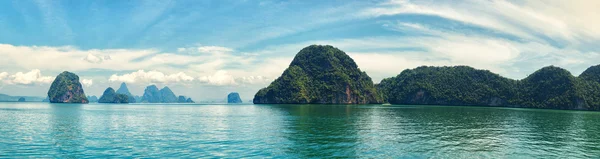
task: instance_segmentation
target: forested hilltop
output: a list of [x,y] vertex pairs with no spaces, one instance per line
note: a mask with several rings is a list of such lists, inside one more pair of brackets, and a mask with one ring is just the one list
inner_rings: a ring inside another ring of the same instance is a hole
[[426,66],[405,70],[395,77],[384,79],[376,86],[383,99],[392,104],[437,105],[466,105],[519,107],[582,110],[600,110],[600,64],[589,68],[578,77],[573,76],[568,70],[553,66],[545,67],[533,73],[524,79],[516,80],[506,78],[486,70],[480,70],[465,66],[443,67],[430,67]]
[[378,95],[371,78],[364,72],[360,70],[352,58],[351,58],[344,52],[332,46],[326,45],[312,45],[302,49],[296,55],[288,68],[283,72],[282,76],[278,78],[267,87],[262,89],[256,93],[253,102],[257,104],[275,103],[290,104],[306,103],[319,104],[358,104],[381,103],[383,102],[379,95]]

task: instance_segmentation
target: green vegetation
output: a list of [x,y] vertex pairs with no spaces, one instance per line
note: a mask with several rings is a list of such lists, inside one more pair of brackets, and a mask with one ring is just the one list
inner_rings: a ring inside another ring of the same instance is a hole
[[108,87],[98,101],[98,103],[129,103],[129,96],[128,96],[124,94],[120,94],[116,93],[114,89],[110,87]]
[[258,104],[267,103],[283,103],[290,104],[303,103],[326,104],[358,104],[381,103],[383,102],[376,90],[370,77],[364,72],[360,70],[352,58],[351,58],[344,52],[331,46],[312,45],[303,49],[297,54],[292,62],[282,75],[267,87],[262,89],[256,93],[253,102]]
[[243,103],[243,102],[240,97],[239,93],[235,92],[231,92],[233,93],[228,94],[227,98],[227,102],[230,103]]
[[386,101],[392,104],[414,104],[437,105],[469,105],[492,106],[500,106],[580,110],[600,110],[600,66],[592,66],[578,77],[573,76],[568,70],[552,66],[545,67],[533,73],[524,79],[520,80],[514,80],[503,77],[486,70],[479,70],[465,66],[456,66],[454,67],[422,67],[404,70],[396,77],[384,79],[377,86],[378,90]]
[[84,91],[77,75],[70,72],[65,71],[58,75],[51,85],[48,93],[49,101],[52,103],[88,103],[88,99],[85,95]]
[[410,70],[404,70],[401,74],[396,77],[382,80],[378,87],[387,101],[394,104],[421,104],[444,105],[505,105],[515,92],[516,81],[502,77],[496,74],[483,70],[477,70],[473,68],[465,66],[457,66],[455,67],[420,67]]

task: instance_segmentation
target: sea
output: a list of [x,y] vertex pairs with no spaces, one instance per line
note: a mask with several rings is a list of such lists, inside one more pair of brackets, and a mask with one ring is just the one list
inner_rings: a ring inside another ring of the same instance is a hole
[[0,158],[596,158],[600,157],[600,112],[489,107],[455,106],[375,105],[267,105],[241,104],[54,104],[37,102],[9,103],[0,103]]

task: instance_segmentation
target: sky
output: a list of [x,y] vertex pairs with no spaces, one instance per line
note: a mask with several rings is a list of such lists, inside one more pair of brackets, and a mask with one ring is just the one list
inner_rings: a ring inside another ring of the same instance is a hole
[[132,94],[141,96],[145,87],[154,84],[161,88],[168,85],[177,95],[186,95],[197,101],[213,101],[224,100],[229,92],[239,92],[244,101],[249,101],[259,89],[267,86],[283,72],[298,51],[312,44],[331,45],[344,51],[377,83],[384,78],[396,76],[403,70],[425,65],[430,66],[446,66],[465,65],[488,70],[513,79],[521,79],[545,66],[553,65],[568,69],[575,77],[591,66],[600,64],[600,10],[600,1],[580,0],[475,0],[453,1],[425,0],[412,1],[408,0],[282,0],[278,1],[264,0],[172,0],[89,1],[71,0],[2,0],[0,4],[0,93],[18,96],[46,96],[49,87],[55,76],[64,71],[74,72],[79,76],[86,94],[100,96],[107,87],[118,88],[121,82],[127,83]]

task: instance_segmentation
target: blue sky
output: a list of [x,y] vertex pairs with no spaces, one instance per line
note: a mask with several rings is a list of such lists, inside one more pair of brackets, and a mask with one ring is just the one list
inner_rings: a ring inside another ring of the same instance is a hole
[[520,79],[542,67],[552,65],[563,67],[578,75],[587,67],[599,64],[600,56],[597,45],[600,40],[600,14],[597,10],[600,1],[540,1],[520,0],[516,1],[474,0],[456,1],[410,0],[316,1],[309,0],[295,1],[258,1],[252,0],[186,1],[182,0],[144,1],[85,1],[8,0],[0,2],[0,57],[0,94],[44,96],[54,76],[65,70],[77,73],[85,86],[86,94],[99,96],[106,87],[117,87],[122,82],[127,82],[133,94],[140,95],[146,85],[170,86],[177,95],[186,95],[198,100],[223,100],[228,92],[238,91],[245,101],[250,100],[257,90],[266,86],[281,74],[299,50],[311,44],[325,44],[332,45],[348,53],[377,83],[383,78],[394,76],[403,70],[425,65],[440,66],[467,65],[482,69],[487,69],[507,77]]

